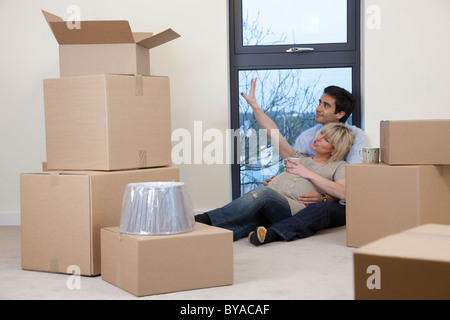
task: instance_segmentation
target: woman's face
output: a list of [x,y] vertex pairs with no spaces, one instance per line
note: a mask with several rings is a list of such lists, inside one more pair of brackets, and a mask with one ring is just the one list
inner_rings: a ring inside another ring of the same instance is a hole
[[312,145],[312,149],[317,153],[330,155],[334,152],[334,148],[331,143],[331,140],[320,132]]

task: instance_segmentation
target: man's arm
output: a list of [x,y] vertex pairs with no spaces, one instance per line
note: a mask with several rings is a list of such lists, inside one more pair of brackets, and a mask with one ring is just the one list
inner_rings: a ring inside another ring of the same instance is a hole
[[351,126],[351,128],[356,135],[355,140],[350,153],[345,160],[347,163],[352,164],[357,164],[362,163],[362,159],[359,155],[359,151],[362,149],[367,147],[368,145],[367,139],[366,135],[364,131],[356,127]]
[[[307,206],[312,204],[324,202],[323,198],[325,197],[323,195],[319,193],[314,191],[300,196],[297,200]],[[340,201],[340,200],[328,194],[325,194],[327,201],[325,202],[336,202]]]

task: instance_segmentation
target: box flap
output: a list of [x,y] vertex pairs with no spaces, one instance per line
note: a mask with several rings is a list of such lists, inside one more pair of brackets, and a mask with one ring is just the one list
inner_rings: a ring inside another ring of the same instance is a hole
[[132,32],[135,43],[139,43],[139,42],[147,39],[153,36],[153,33],[147,32]]
[[56,39],[60,45],[79,44],[106,44],[129,43],[135,43],[131,29],[128,21],[81,21],[81,29],[69,29],[67,26],[67,22],[57,16],[42,10],[43,14],[49,25]]
[[180,37],[180,35],[171,29],[168,29],[160,33],[145,39],[139,41],[137,44],[149,49],[156,47],[176,39]]
[[150,49],[156,47],[180,37],[181,36],[170,28],[156,35],[149,32],[132,32],[128,21],[81,21],[81,29],[69,29],[66,22],[62,18],[48,12],[41,10],[56,39],[60,45],[102,44],[136,43],[143,47]]
[[45,18],[48,23],[53,22],[59,22],[63,21],[63,19],[57,16],[46,11],[42,10],[42,12]]

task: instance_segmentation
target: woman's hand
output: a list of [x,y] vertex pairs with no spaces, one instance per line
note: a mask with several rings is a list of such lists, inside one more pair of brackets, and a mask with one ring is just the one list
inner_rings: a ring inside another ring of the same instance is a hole
[[288,160],[288,161],[290,164],[286,166],[286,171],[289,173],[295,174],[306,179],[310,179],[312,171],[309,170],[302,165],[298,162],[294,160],[290,159],[292,160]]
[[257,107],[258,105],[257,103],[255,94],[257,82],[257,78],[255,78],[251,80],[251,86],[249,94],[247,95],[243,92],[242,91],[241,96],[246,100],[249,105],[253,107]]

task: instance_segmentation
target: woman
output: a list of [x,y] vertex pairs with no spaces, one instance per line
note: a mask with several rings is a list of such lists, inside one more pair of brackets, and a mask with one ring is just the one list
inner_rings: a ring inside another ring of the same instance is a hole
[[[328,194],[340,200],[345,200],[345,168],[346,164],[343,160],[350,152],[353,142],[353,134],[345,125],[338,123],[325,125],[312,146],[316,154],[311,158],[293,149],[279,133],[275,124],[262,110],[258,105],[255,98],[256,79],[253,79],[249,95],[241,94],[253,109],[256,118],[262,128],[267,130],[269,138],[275,141],[279,140],[278,151],[283,159],[291,157],[296,160],[289,160],[286,166],[286,171],[277,177],[267,186],[262,186],[239,198],[225,206],[196,216],[195,221],[232,230],[235,241],[247,236],[259,226],[270,226],[295,214],[305,207],[301,202],[297,200],[300,195],[315,191]],[[272,133],[277,133],[278,137],[272,137]]]

